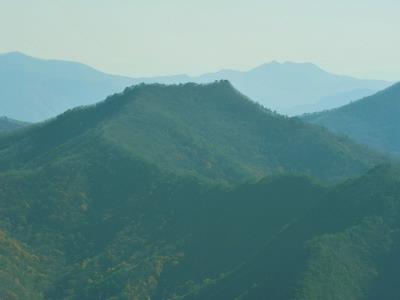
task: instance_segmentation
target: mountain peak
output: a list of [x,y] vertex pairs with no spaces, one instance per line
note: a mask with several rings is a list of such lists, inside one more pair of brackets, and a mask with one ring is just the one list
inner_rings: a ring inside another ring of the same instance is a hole
[[233,85],[231,84],[229,80],[221,79],[223,80],[216,80],[212,82],[206,83],[202,83],[190,82],[170,84],[160,83],[142,83],[128,87],[125,89],[124,93],[134,90],[142,90],[151,91],[157,88],[169,89],[170,90],[178,88],[178,89],[191,88],[198,88],[202,89],[211,88],[221,88],[237,92]]
[[288,71],[296,69],[317,71],[321,71],[326,72],[317,65],[309,62],[300,63],[296,62],[288,61],[280,62],[275,60],[270,62],[261,65],[250,70],[251,72],[258,71],[274,71],[277,69],[288,70]]
[[12,59],[13,60],[30,59],[34,59],[34,58],[25,54],[21,52],[15,51],[11,52],[9,52],[0,54],[0,58]]
[[382,91],[400,91],[400,81],[392,85],[384,90]]
[[0,56],[21,56],[25,57],[29,56],[21,52],[17,51],[13,51],[9,52],[1,53]]

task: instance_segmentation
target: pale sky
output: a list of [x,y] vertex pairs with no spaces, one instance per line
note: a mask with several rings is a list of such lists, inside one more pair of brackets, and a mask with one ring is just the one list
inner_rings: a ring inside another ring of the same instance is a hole
[[19,51],[37,57],[79,61],[110,73],[133,76],[162,75],[180,73],[197,74],[227,68],[244,70],[272,60],[304,62],[313,62],[332,72],[368,78],[400,81],[400,0],[392,0],[196,0],[0,0],[0,52]]

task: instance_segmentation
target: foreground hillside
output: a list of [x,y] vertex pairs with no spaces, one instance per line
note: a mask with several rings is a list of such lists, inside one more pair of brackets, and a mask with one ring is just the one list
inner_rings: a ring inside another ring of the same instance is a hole
[[0,138],[0,298],[44,300],[139,299],[259,299],[266,296],[275,299],[321,299],[328,289],[331,299],[360,299],[384,292],[388,299],[399,292],[389,279],[398,277],[396,265],[389,262],[398,260],[398,218],[400,193],[398,171],[389,167],[376,168],[365,176],[328,188],[303,175],[285,174],[291,171],[308,173],[330,182],[358,174],[382,160],[376,155],[316,127],[276,115],[251,102],[224,81],[204,86],[193,84],[176,86],[144,85],[132,88],[95,106],[72,110],[52,120]]
[[112,96],[105,102],[95,106],[70,111],[49,122],[35,126],[20,134],[0,140],[0,170],[30,166],[38,167],[50,160],[64,160],[86,150],[89,144],[99,142],[124,152],[131,156],[155,164],[162,169],[177,174],[198,176],[207,179],[235,182],[288,171],[308,174],[330,182],[334,182],[347,177],[360,174],[381,161],[380,157],[345,138],[337,137],[324,130],[295,119],[291,119],[274,114],[249,100],[238,92],[226,80],[207,85],[186,84],[173,86],[155,85],[143,85],[127,89],[124,93]]
[[393,280],[398,277],[399,245],[400,178],[398,172],[387,167],[377,168],[359,179],[350,181],[333,188],[325,188],[301,176],[281,176],[234,188],[218,187],[187,178],[171,176],[144,162],[130,158],[112,148],[93,143],[96,155],[90,150],[73,157],[43,165],[40,169],[8,172],[0,174],[0,265],[0,297],[6,299],[254,299],[267,296],[273,299],[324,299],[328,292],[331,299],[383,299],[395,299],[400,291]]
[[381,167],[373,170],[361,178],[349,181],[333,188],[325,190],[312,208],[286,227],[271,241],[226,276],[216,280],[210,285],[188,295],[185,299],[262,299],[266,297],[272,299],[300,299],[304,300],[331,299],[397,299],[400,291],[395,278],[399,276],[399,255],[400,237],[399,233],[400,181],[400,170],[387,167]]
[[370,96],[337,109],[309,115],[305,115],[303,119],[308,122],[321,125],[330,129],[338,133],[345,134],[357,141],[373,148],[393,154],[400,155],[400,123],[399,119],[400,111],[400,83],[371,96]]
[[[140,162],[103,158],[102,164],[92,162],[86,173],[76,165],[69,164],[69,169],[80,174],[80,179],[58,177],[60,170],[55,167],[33,174],[8,176],[2,189],[1,224],[3,234],[1,242],[5,254],[0,258],[3,266],[0,276],[8,281],[1,280],[0,295],[15,295],[15,299],[24,299],[28,296],[33,299],[145,299],[149,297],[156,299],[166,299],[185,295],[203,287],[244,261],[301,213],[308,209],[317,198],[321,189],[301,178],[280,179],[230,190],[211,187],[188,180],[164,176]],[[293,199],[298,194],[305,198],[298,202]]]

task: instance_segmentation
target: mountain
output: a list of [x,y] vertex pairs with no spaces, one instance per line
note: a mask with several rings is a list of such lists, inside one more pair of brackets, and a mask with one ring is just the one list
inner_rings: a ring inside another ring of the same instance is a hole
[[66,300],[113,299],[261,299],[324,299],[327,294],[333,299],[360,299],[384,292],[385,300],[398,295],[398,285],[392,284],[398,274],[398,262],[400,195],[400,175],[396,167],[377,167],[358,179],[350,179],[336,186],[326,186],[304,175],[282,173],[290,171],[308,173],[330,182],[361,173],[382,160],[376,155],[319,127],[275,114],[242,96],[227,80],[206,85],[191,84],[167,86],[157,84],[134,86],[95,105],[73,109],[49,121],[33,125],[0,138],[0,299]]
[[[0,297],[6,299],[81,299],[238,299],[248,300],[266,297],[273,299],[325,299],[326,294],[333,299],[371,299],[396,299],[399,291],[395,281],[398,276],[399,247],[400,177],[397,170],[387,167],[377,168],[360,178],[348,181],[335,187],[324,187],[304,176],[286,175],[265,178],[255,183],[247,183],[235,187],[200,181],[195,178],[174,175],[131,155],[113,145],[102,142],[100,136],[92,137],[88,133],[79,138],[67,141],[68,147],[57,144],[49,156],[43,153],[42,161],[3,170],[0,175]],[[33,144],[20,132],[14,136],[33,150],[44,141],[36,136],[38,144]],[[54,134],[61,129],[53,123]]]
[[346,104],[362,96],[366,96],[389,86],[389,82],[374,80],[362,80],[344,76],[333,75],[310,63],[282,63],[274,62],[262,65],[249,71],[224,70],[195,77],[184,75],[144,78],[131,78],[106,74],[79,63],[55,60],[46,60],[34,58],[17,52],[0,54],[0,83],[2,87],[0,91],[0,108],[1,114],[19,120],[34,122],[42,121],[55,116],[73,107],[91,104],[101,101],[111,94],[122,91],[125,87],[142,83],[157,83],[172,84],[193,82],[200,83],[210,83],[216,80],[227,79],[238,89],[243,93],[266,107],[285,114],[296,115],[301,113],[318,111],[321,107],[330,108]]
[[325,97],[321,99],[315,103],[306,105],[296,106],[290,109],[288,115],[299,115],[309,113],[320,112],[326,110],[337,108],[358,100],[365,97],[372,95],[378,91],[367,89],[356,89],[358,90],[353,90],[349,92],[340,93],[330,96]]
[[127,86],[131,84],[132,80],[125,77],[109,75],[98,71],[92,68],[79,63],[55,60],[46,60],[34,58],[17,52],[0,55],[0,82],[2,87],[0,91],[1,106],[0,108],[1,114],[19,120],[34,122],[41,121],[48,118],[53,117],[73,107],[95,103],[105,98],[110,94],[121,91]]
[[53,157],[67,157],[78,155],[74,152],[86,151],[87,144],[100,142],[156,165],[163,169],[177,174],[197,176],[206,179],[234,182],[285,172],[293,172],[306,173],[326,181],[332,182],[360,174],[383,160],[380,156],[352,142],[346,138],[336,136],[321,128],[304,123],[298,119],[291,119],[272,113],[241,94],[227,81],[222,81],[206,85],[190,84],[170,86],[158,85],[141,85],[126,89],[123,93],[112,96],[105,102],[91,107],[74,109],[61,115],[54,120],[33,126],[23,133],[0,140],[0,171],[11,167],[22,167],[26,165],[39,165]]
[[29,123],[19,121],[15,120],[5,117],[0,117],[0,133],[2,132],[6,132],[14,130],[29,125]]
[[337,133],[344,134],[359,142],[367,145],[373,148],[396,155],[400,155],[400,140],[399,136],[400,130],[400,123],[398,117],[400,113],[400,82],[384,90],[373,95],[339,108],[318,113],[303,116],[303,120],[315,124],[323,126]]
[[146,83],[164,83],[166,84],[188,82],[207,83],[223,79],[229,80],[239,91],[266,107],[283,114],[295,115],[307,112],[312,112],[319,111],[321,107],[332,108],[346,104],[361,97],[370,95],[389,86],[391,83],[385,81],[373,80],[363,80],[350,77],[337,75],[326,72],[314,64],[308,63],[299,63],[287,62],[283,63],[271,62],[247,71],[224,70],[214,73],[210,73],[195,77],[183,75],[149,78],[138,78],[134,79],[135,83],[145,82]]

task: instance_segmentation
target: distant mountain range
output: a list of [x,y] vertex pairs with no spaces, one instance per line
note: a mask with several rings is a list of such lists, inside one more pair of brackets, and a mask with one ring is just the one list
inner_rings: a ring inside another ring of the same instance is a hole
[[222,79],[229,80],[238,90],[264,106],[281,114],[295,115],[310,112],[314,112],[340,106],[374,93],[391,85],[390,82],[375,80],[366,80],[358,79],[347,76],[334,75],[323,70],[317,66],[311,63],[299,63],[287,62],[283,63],[271,62],[248,71],[225,70],[214,73],[210,73],[195,77],[184,75],[149,78],[141,78],[135,79],[135,83],[143,82],[148,83],[156,83],[156,82],[168,84],[186,82],[206,83]]
[[[400,255],[400,171],[394,166],[374,166],[389,161],[369,150],[318,126],[308,124],[299,119],[280,116],[251,101],[240,93],[226,80],[207,85],[189,84],[167,86],[158,84],[134,86],[95,105],[73,109],[53,119],[0,137],[0,299],[68,300],[111,299],[257,300],[262,299],[293,300],[348,299],[395,299],[399,295]],[[342,179],[348,180],[335,186],[325,186]],[[349,179],[371,170],[357,179]]]
[[15,120],[5,117],[0,117],[0,133],[3,132],[7,132],[26,126],[30,124],[28,123]]
[[375,149],[396,155],[400,155],[400,82],[384,90],[373,95],[336,109],[303,116],[303,120],[315,124],[321,125],[337,133],[345,134],[358,142],[369,146]]
[[143,82],[148,83],[185,83],[190,82],[207,83],[222,79],[228,79],[238,89],[243,93],[266,107],[281,113],[292,115],[336,107],[376,92],[389,86],[390,82],[375,80],[362,80],[344,76],[333,75],[310,63],[282,63],[274,62],[262,65],[249,71],[224,70],[195,77],[184,75],[144,78],[131,78],[106,74],[79,63],[53,60],[38,59],[14,52],[0,55],[0,83],[2,87],[0,91],[0,113],[11,118],[32,122],[41,121],[57,115],[68,109],[78,106],[91,104],[102,100],[110,94],[122,91],[125,87]]
[[77,63],[55,60],[45,60],[33,58],[17,52],[0,55],[0,114],[18,120],[33,122],[41,121],[57,115],[71,108],[78,106],[91,104],[100,101],[109,95],[122,90],[127,86],[132,85],[132,80],[125,77],[109,75],[98,71],[85,65]]

